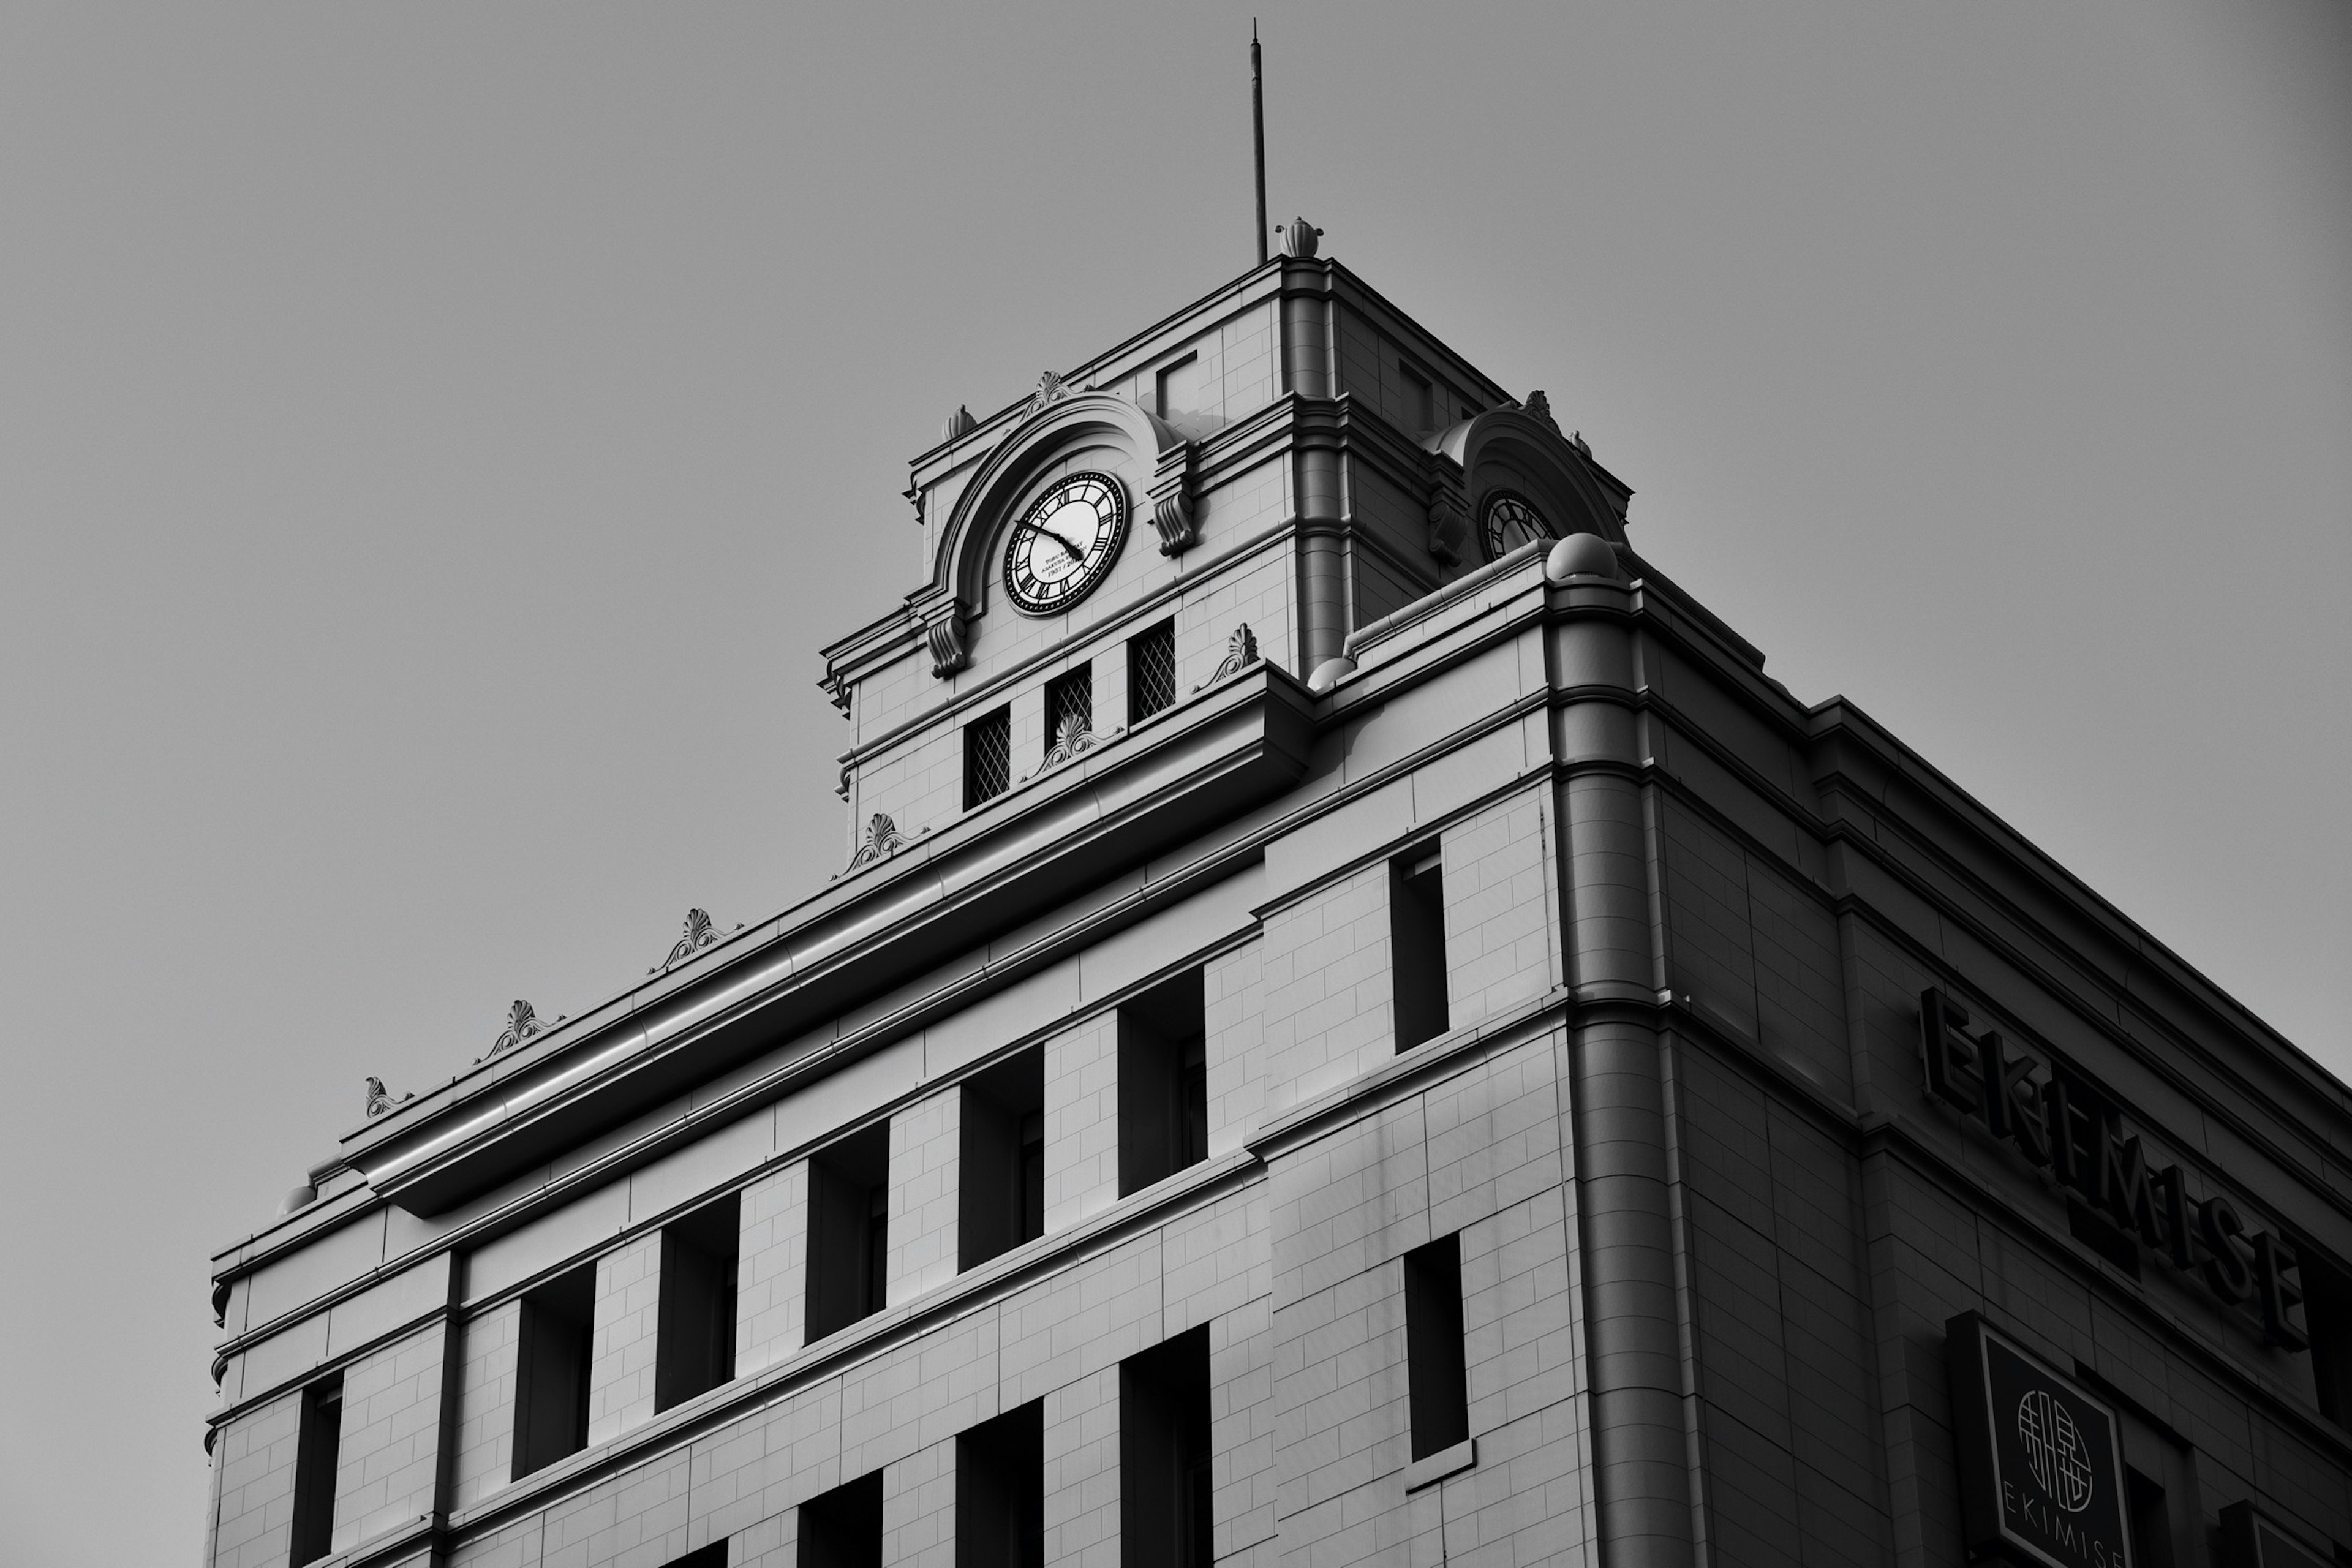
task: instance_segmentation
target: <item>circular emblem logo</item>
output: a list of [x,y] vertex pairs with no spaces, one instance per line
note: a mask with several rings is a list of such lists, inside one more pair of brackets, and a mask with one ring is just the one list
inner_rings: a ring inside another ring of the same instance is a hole
[[2026,1393],[2018,1407],[2018,1434],[2034,1479],[2065,1512],[2079,1512],[2090,1503],[2093,1489],[2093,1470],[2084,1440],[2063,1404],[2042,1389]]

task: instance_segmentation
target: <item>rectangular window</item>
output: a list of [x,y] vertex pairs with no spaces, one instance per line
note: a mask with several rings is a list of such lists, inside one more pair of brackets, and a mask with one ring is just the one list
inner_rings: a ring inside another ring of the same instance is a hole
[[1136,723],[1173,705],[1177,696],[1175,628],[1172,617],[1160,622],[1128,640],[1129,696],[1129,723]]
[[1417,1461],[1466,1440],[1468,1433],[1465,1332],[1458,1237],[1447,1237],[1408,1253],[1404,1259],[1412,1458]]
[[1120,1363],[1120,1491],[1121,1568],[1213,1568],[1213,1491],[1210,1435],[1209,1331],[1202,1326]]
[[665,1568],[728,1568],[728,1541],[721,1539],[669,1562]]
[[655,1406],[658,1413],[729,1382],[733,1378],[740,1241],[740,1197],[733,1194],[663,1228],[656,1331]]
[[968,1269],[1044,1234],[1043,1145],[1044,1068],[1042,1048],[1033,1047],[968,1079],[961,1091],[959,1205],[959,1268]]
[[1118,1012],[1119,1190],[1122,1197],[1208,1158],[1205,1079],[1204,971],[1195,968],[1166,982],[1121,1006]]
[[301,1396],[296,1462],[290,1563],[296,1568],[326,1556],[331,1552],[341,1425],[342,1379],[339,1373],[308,1386]]
[[1414,434],[1427,434],[1435,428],[1435,402],[1431,379],[1408,362],[1400,361],[1400,369],[1405,402],[1405,412]]
[[799,1509],[797,1568],[882,1568],[883,1492],[881,1473],[877,1471],[803,1503]]
[[520,1326],[513,1476],[517,1480],[586,1447],[595,1268],[591,1262],[536,1288],[522,1298]]
[[2308,1245],[2298,1245],[2299,1273],[2305,1294],[2303,1311],[2309,1340],[2309,1355],[2315,1385],[2316,1401],[2321,1413],[2340,1426],[2352,1430],[2352,1278],[2318,1257]]
[[1043,1403],[1036,1401],[958,1436],[956,1458],[956,1568],[1043,1568]]
[[965,726],[964,802],[966,809],[973,808],[1008,790],[1011,781],[1010,708],[1001,707]]
[[886,1123],[867,1128],[826,1148],[810,1159],[810,1236],[806,1317],[808,1337],[812,1342],[880,1310],[885,1304],[887,1248],[888,1127]]
[[1425,845],[1391,862],[1391,943],[1396,1049],[1402,1052],[1445,1032],[1450,1026],[1447,994],[1444,899],[1440,853],[1434,846]]
[[1092,735],[1092,691],[1090,665],[1083,664],[1048,682],[1045,690],[1046,731],[1045,740],[1045,754],[1050,761],[1059,748],[1062,761],[1073,753],[1068,750],[1078,738]]
[[2126,1500],[2135,1568],[2174,1568],[2171,1525],[2166,1490],[2161,1482],[2135,1467],[2126,1467],[2126,1476],[2127,1493]]
[[1205,370],[1195,353],[1159,371],[1156,377],[1155,413],[1163,419],[1181,415],[1203,411],[1203,394],[1206,388]]

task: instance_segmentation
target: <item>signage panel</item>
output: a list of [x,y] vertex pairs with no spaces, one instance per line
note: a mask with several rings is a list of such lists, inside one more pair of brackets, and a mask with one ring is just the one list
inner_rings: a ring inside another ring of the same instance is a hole
[[2113,1409],[1969,1312],[1948,1321],[1947,1344],[1967,1542],[1970,1553],[1997,1552],[2032,1568],[2134,1568],[2127,1527],[2127,1496],[2119,1424]]
[[1938,989],[1928,988],[1920,1000],[1922,1057],[1928,1093],[2011,1143],[2028,1163],[2116,1226],[2129,1242],[2202,1284],[2224,1304],[2254,1310],[2268,1342],[2291,1352],[2308,1349],[2308,1332],[2297,1315],[2305,1300],[2297,1252],[2274,1233],[2254,1231],[2226,1195],[2194,1198],[2181,1167],[2152,1165],[2140,1136],[2129,1131],[2105,1097],[2078,1077],[2014,1049],[1994,1030],[1970,1031],[1969,1012]]

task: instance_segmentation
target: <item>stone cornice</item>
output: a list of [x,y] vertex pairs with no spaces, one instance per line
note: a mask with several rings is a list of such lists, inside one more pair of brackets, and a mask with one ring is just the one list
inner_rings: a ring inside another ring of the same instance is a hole
[[1159,847],[1252,805],[1297,777],[1312,730],[1311,698],[1280,668],[1264,664],[1224,683],[1184,718],[1034,780],[867,872],[730,943],[733,962],[715,966],[707,954],[673,973],[698,973],[693,987],[551,1034],[359,1131],[346,1140],[346,1158],[379,1193],[427,1215],[499,1184],[550,1155],[718,1073],[919,973],[1019,917],[1072,897]]

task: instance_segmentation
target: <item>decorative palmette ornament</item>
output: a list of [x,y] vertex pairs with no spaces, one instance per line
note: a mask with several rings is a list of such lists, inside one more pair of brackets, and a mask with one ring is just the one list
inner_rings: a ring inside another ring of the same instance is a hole
[[1550,409],[1546,393],[1540,389],[1530,393],[1523,407],[1523,411],[1556,434],[1559,434],[1559,427]]
[[1098,739],[1090,729],[1075,719],[1065,720],[1057,730],[1054,744],[1047,750],[1040,771],[1066,763],[1096,746]]
[[845,869],[854,870],[884,858],[905,846],[908,839],[896,828],[894,818],[887,814],[877,813],[870,818],[866,837]]
[[1033,394],[1027,413],[1033,416],[1053,404],[1073,395],[1076,389],[1066,383],[1062,374],[1049,370],[1042,373],[1038,386]]
[[415,1098],[414,1092],[403,1095],[397,1101],[390,1097],[384,1083],[380,1078],[371,1075],[365,1078],[365,1114],[372,1119],[385,1113]]
[[[725,933],[720,933],[706,910],[695,907],[689,910],[685,921],[683,933],[663,962],[646,972],[650,975],[660,974],[694,955],[697,952],[718,943]],[[739,931],[744,928],[740,921],[734,930]]]
[[[510,1005],[506,1026],[496,1039],[486,1058],[478,1060],[486,1060],[516,1047],[550,1026],[539,1019],[531,1004],[518,998]],[[562,1023],[568,1016],[560,1014],[555,1024]]]
[[1202,690],[1255,664],[1260,658],[1257,641],[1251,627],[1244,621],[1229,637],[1228,652],[1206,681],[1194,688],[1195,691]]

